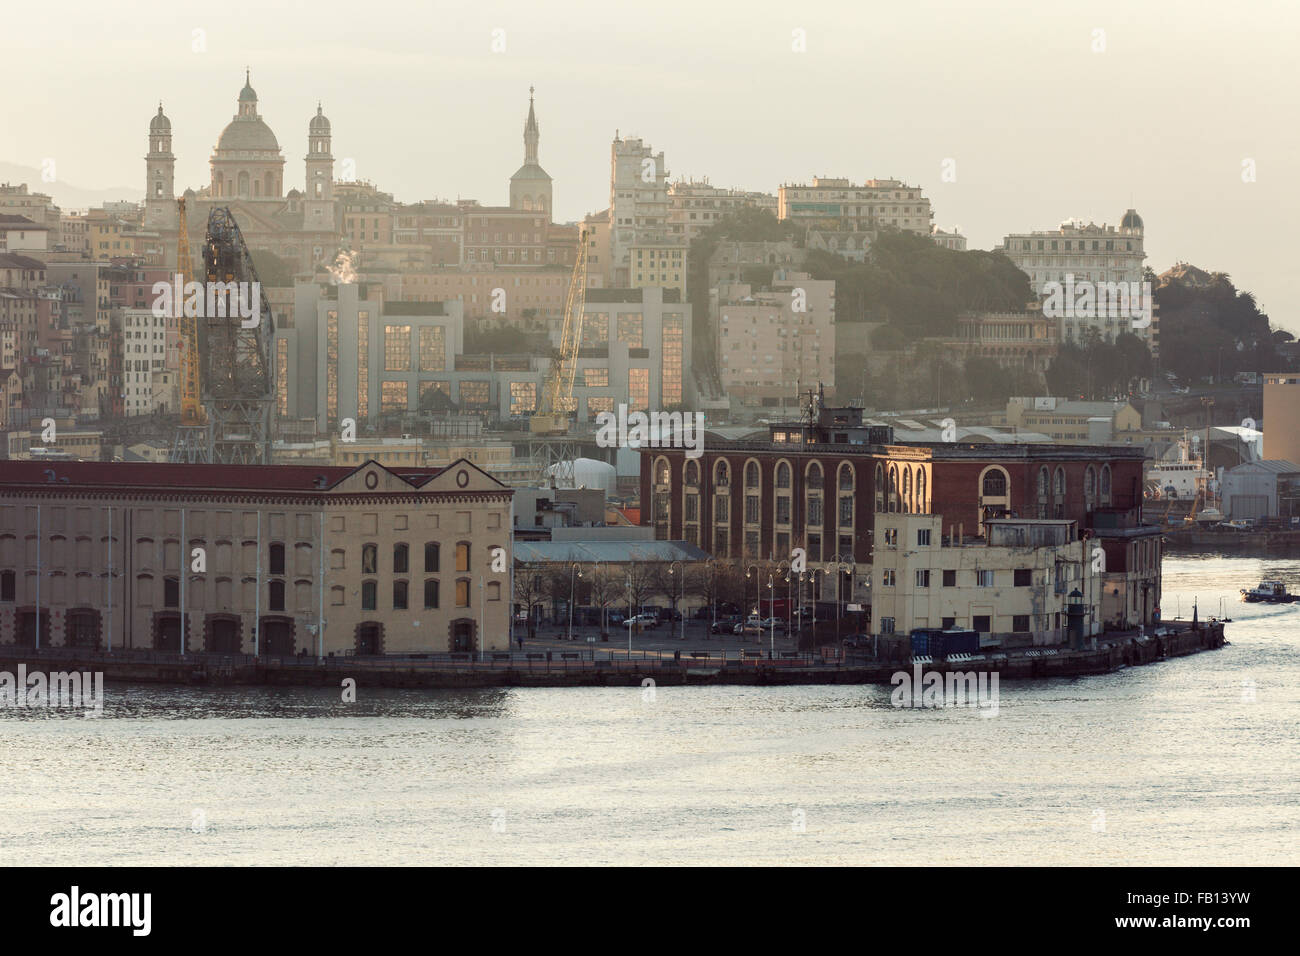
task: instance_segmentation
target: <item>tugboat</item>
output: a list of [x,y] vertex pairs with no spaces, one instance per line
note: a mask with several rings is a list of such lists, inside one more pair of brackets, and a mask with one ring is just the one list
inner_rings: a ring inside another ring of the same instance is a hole
[[1263,580],[1257,587],[1249,589],[1241,589],[1242,599],[1247,602],[1256,603],[1290,603],[1300,600],[1300,596],[1288,593],[1283,582],[1275,580]]

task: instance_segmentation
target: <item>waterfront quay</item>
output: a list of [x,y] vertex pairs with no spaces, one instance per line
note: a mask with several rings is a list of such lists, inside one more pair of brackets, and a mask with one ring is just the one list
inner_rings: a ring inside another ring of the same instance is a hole
[[657,685],[739,684],[758,685],[890,683],[892,675],[920,663],[929,671],[996,672],[1000,679],[1037,679],[1101,674],[1222,647],[1225,643],[1223,623],[1172,621],[1161,627],[1161,635],[1113,631],[1097,637],[1096,646],[1074,651],[1065,646],[1028,648],[957,656],[946,659],[915,658],[877,659],[864,650],[828,648],[817,653],[765,648],[690,644],[673,650],[585,645],[523,651],[395,656],[282,657],[206,654],[170,654],[153,651],[89,652],[73,648],[37,649],[0,646],[0,670],[14,671],[22,663],[29,671],[81,670],[102,671],[107,682],[146,682],[200,685],[340,686],[343,680],[353,678],[359,687],[637,686],[649,679]]

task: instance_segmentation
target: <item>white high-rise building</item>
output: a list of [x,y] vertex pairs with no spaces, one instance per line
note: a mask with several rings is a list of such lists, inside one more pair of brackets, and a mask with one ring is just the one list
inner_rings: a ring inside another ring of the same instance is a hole
[[[1062,223],[1057,229],[1013,234],[1005,237],[1002,250],[1028,277],[1036,295],[1043,299],[1051,290],[1047,283],[1066,283],[1071,275],[1073,283],[1142,283],[1144,274],[1144,223],[1135,210],[1128,208],[1118,227],[1072,220]],[[1061,319],[1061,341],[1080,341],[1089,328],[1095,329],[1104,339],[1113,340],[1118,332],[1131,331],[1154,344],[1155,318],[1147,328],[1127,321],[1123,318],[1100,314],[1095,317],[1069,316]]]
[[645,246],[652,243],[667,243],[670,238],[669,226],[670,210],[666,167],[663,150],[656,153],[638,138],[620,138],[616,135],[611,147],[610,228],[610,256],[606,271],[614,287],[628,287],[633,284],[630,275],[630,251],[635,246]]

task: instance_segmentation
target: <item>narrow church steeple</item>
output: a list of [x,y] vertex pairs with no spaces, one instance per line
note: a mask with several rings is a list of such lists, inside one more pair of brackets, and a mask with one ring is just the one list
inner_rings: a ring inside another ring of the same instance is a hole
[[534,108],[534,87],[530,86],[530,94],[529,109],[524,130],[525,156],[525,165],[538,165],[538,153],[539,131]]

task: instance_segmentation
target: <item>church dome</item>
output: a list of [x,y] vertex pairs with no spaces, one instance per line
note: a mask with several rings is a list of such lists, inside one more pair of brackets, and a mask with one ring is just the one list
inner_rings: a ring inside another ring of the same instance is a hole
[[157,113],[152,119],[150,125],[150,133],[171,133],[171,124],[169,118],[164,114],[162,105],[160,102]]
[[278,152],[280,148],[273,132],[259,116],[236,116],[226,127],[221,134],[217,146],[217,151],[267,151]]
[[1121,223],[1121,228],[1141,230],[1144,228],[1143,221],[1134,209],[1128,209],[1125,214]]
[[255,91],[251,86],[251,77],[246,71],[246,83],[240,92],[239,99],[240,102],[257,102],[258,97]]
[[314,134],[329,134],[331,129],[330,121],[323,114],[321,106],[318,104],[317,114],[311,120],[309,126],[309,133]]

